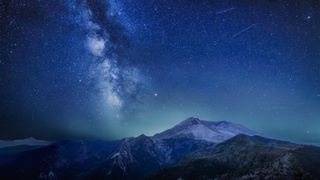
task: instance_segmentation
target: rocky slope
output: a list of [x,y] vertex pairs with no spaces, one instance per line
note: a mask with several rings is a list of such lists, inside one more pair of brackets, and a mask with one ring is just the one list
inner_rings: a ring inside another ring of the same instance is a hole
[[149,179],[227,179],[320,179],[320,174],[319,170],[320,164],[320,148],[314,147],[315,146],[302,145],[281,141],[269,139],[258,136],[239,135],[224,142],[190,154],[184,158],[174,166],[160,171],[149,177]]

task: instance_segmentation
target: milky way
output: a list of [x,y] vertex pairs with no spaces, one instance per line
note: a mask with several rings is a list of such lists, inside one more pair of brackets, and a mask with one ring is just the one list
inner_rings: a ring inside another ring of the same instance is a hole
[[103,1],[82,1],[78,4],[72,4],[72,8],[79,13],[80,23],[79,25],[87,30],[86,40],[85,42],[89,50],[93,56],[94,61],[96,62],[91,69],[91,73],[97,82],[97,86],[104,101],[109,108],[119,110],[134,103],[132,97],[136,97],[142,83],[142,79],[139,70],[129,64],[121,63],[118,61],[125,61],[126,52],[130,45],[130,43],[125,30],[123,26],[117,21],[115,16],[111,14],[110,3]]

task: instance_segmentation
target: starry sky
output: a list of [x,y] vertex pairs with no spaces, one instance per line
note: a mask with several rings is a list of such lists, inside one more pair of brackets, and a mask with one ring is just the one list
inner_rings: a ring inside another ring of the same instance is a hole
[[35,0],[0,0],[0,139],[10,139],[32,136],[43,139],[99,138],[113,139],[137,135],[143,133],[150,135],[170,127],[191,116],[209,120],[226,120],[242,124],[266,135],[301,142],[319,143],[320,135],[320,2],[316,0],[262,0],[258,2],[250,0],[110,0],[59,0],[55,1]]

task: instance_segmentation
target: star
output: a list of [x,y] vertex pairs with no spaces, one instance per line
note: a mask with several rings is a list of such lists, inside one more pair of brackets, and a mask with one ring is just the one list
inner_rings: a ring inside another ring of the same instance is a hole
[[157,91],[156,93],[155,91],[154,96],[157,97],[158,95]]

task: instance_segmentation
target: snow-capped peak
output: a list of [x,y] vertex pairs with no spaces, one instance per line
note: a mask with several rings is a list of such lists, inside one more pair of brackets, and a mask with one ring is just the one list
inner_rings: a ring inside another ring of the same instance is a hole
[[198,119],[199,118],[190,117],[172,128],[162,132],[153,136],[153,138],[159,140],[164,139],[184,137],[185,138],[190,138],[198,140],[203,140],[216,143],[224,141],[235,136],[239,134],[253,135],[257,134],[255,132],[241,125],[226,121],[206,121]]
[[189,118],[188,118],[177,125],[175,126],[192,126],[193,125],[202,124],[201,120],[197,118],[191,117]]

